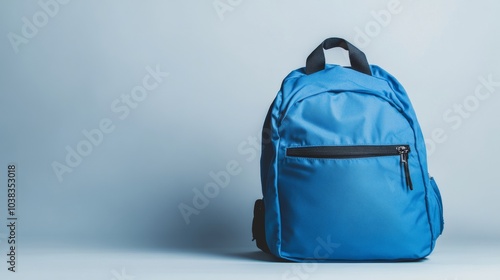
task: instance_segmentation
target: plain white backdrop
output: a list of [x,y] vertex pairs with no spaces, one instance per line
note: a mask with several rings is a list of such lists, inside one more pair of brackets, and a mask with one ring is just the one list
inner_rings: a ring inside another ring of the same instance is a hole
[[[347,1],[260,1],[237,0],[193,1],[121,1],[41,0],[37,1],[5,1],[0,12],[0,100],[0,206],[0,253],[6,255],[6,176],[8,163],[16,163],[18,171],[19,256],[27,261],[19,268],[31,277],[44,264],[37,252],[46,252],[47,248],[67,248],[79,258],[84,249],[135,250],[157,249],[161,252],[209,252],[215,248],[254,251],[250,230],[254,200],[260,197],[258,138],[265,114],[283,79],[292,70],[304,66],[307,55],[326,37],[346,38],[364,51],[370,63],[380,65],[399,79],[410,95],[428,144],[430,172],[438,182],[444,202],[445,230],[437,245],[448,244],[450,252],[457,252],[454,246],[474,246],[478,244],[495,244],[500,241],[498,163],[500,135],[497,121],[500,116],[500,38],[500,5],[495,1],[417,1],[413,0]],[[192,199],[208,184],[223,185],[201,207],[196,208]],[[91,274],[94,279],[120,278],[110,273],[128,261],[103,267],[103,274]],[[335,50],[328,53],[328,63],[348,64],[345,53]],[[229,167],[235,172],[225,182],[217,182],[214,176]],[[196,209],[186,222],[179,209],[182,204]],[[281,277],[283,269],[267,273],[251,266],[255,273]],[[133,275],[138,279],[153,279],[137,267]],[[191,270],[186,256],[186,267],[176,268],[178,277]],[[66,278],[70,270],[61,270],[54,279]],[[459,277],[457,273],[444,273],[439,279]],[[56,271],[46,268],[43,275],[53,276]],[[1,260],[0,273],[5,273],[7,265]],[[83,266],[81,270],[89,274],[93,267]],[[63,258],[68,255],[53,253],[52,258]],[[370,271],[377,275],[385,275],[382,269]],[[229,252],[226,265],[231,265]]]

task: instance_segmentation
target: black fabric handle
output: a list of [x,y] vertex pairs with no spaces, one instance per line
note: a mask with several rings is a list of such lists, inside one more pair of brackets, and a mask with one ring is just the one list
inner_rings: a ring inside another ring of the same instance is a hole
[[306,74],[308,75],[325,69],[325,59],[324,50],[326,50],[337,47],[340,47],[348,51],[351,65],[351,68],[357,71],[371,76],[371,70],[365,55],[363,52],[347,41],[341,38],[332,37],[325,40],[309,55],[306,61]]

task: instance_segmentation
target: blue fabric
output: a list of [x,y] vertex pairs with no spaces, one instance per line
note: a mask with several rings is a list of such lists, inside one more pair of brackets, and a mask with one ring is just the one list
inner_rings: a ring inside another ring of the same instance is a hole
[[[394,260],[423,258],[432,252],[437,238],[443,230],[442,205],[437,184],[428,176],[425,144],[415,113],[406,93],[397,80],[378,66],[371,66],[373,77],[338,65],[327,65],[326,69],[307,76],[303,68],[295,70],[286,77],[265,121],[264,132],[269,135],[263,145],[261,164],[261,175],[265,209],[266,240],[270,250],[276,256],[294,261],[309,260],[325,261],[332,260]],[[286,149],[293,147],[324,146],[353,146],[358,145],[410,145],[410,151],[408,160],[413,190],[408,189],[399,155],[376,157],[341,159],[307,158],[286,156]]]

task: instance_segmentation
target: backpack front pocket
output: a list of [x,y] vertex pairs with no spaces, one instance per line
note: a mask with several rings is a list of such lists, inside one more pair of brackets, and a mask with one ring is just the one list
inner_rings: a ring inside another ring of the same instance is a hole
[[[410,145],[324,146],[292,147],[286,148],[286,155],[279,166],[278,190],[280,203],[281,223],[282,252],[285,256],[293,258],[314,258],[318,247],[318,240],[328,240],[327,244],[337,244],[327,257],[323,254],[320,258],[335,259],[353,259],[360,258],[359,252],[364,252],[362,258],[376,259],[399,258],[405,255],[408,259],[421,257],[428,253],[429,240],[425,238],[430,227],[426,219],[424,193],[422,188],[413,190],[414,183],[421,185],[421,179],[418,175],[412,183],[410,156]],[[407,220],[418,221],[409,225]]]
[[413,190],[408,161],[408,155],[410,151],[409,145],[366,145],[362,146],[322,146],[300,147],[287,148],[286,155],[290,157],[298,157],[324,159],[342,159],[365,158],[371,157],[392,156],[399,155],[401,163],[404,168],[405,181],[409,189]]

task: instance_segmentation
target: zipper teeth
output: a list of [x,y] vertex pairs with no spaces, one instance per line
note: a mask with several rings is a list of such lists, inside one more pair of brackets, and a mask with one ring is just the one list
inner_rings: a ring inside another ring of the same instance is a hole
[[321,146],[299,147],[295,147],[287,148],[286,155],[292,157],[326,158],[338,159],[349,158],[374,157],[381,156],[401,155],[397,147],[404,147],[409,149],[409,145],[360,145],[358,146]]

